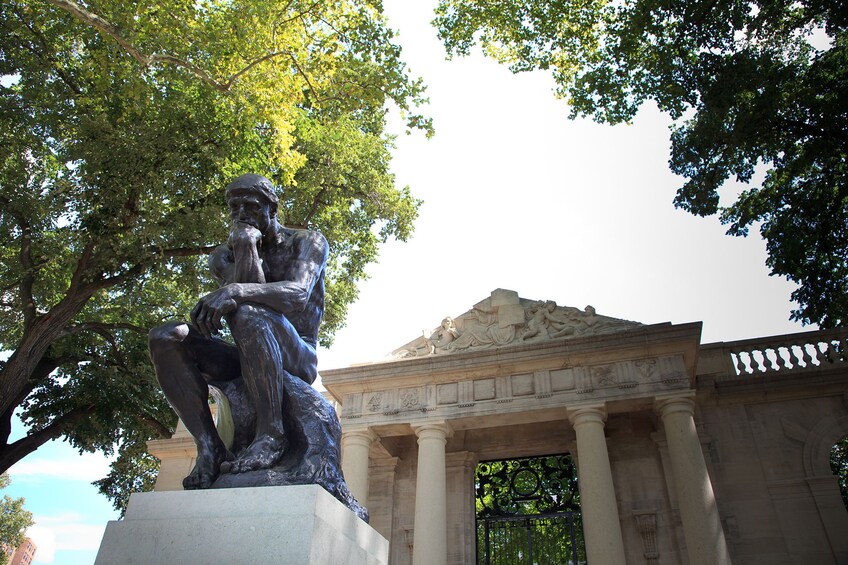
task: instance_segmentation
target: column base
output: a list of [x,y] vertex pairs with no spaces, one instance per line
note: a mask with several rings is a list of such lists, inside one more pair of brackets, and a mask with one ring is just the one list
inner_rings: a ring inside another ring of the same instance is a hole
[[293,565],[324,565],[330,563],[344,563],[354,565],[383,565],[388,563],[388,541],[318,485],[139,493],[132,495],[124,520],[109,522],[95,562],[99,565],[118,563],[131,564],[287,563]]

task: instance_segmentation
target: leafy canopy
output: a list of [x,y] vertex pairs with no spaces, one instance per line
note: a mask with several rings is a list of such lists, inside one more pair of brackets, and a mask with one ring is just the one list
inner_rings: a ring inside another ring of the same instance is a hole
[[[604,0],[502,1],[440,0],[434,24],[450,55],[466,55],[475,44],[516,73],[536,69],[550,70],[557,84],[556,94],[568,100],[573,116],[592,116],[596,121],[614,124],[631,120],[644,102],[651,101],[675,120],[671,138],[671,171],[687,179],[675,197],[675,205],[700,216],[719,213],[730,234],[744,236],[756,224],[767,243],[767,263],[773,275],[784,276],[800,285],[791,297],[798,305],[791,318],[826,328],[842,325],[848,320],[848,91],[848,13],[843,2],[828,0],[694,1],[630,0],[611,2]],[[764,181],[743,191],[733,202],[721,204],[718,193],[728,178],[751,184],[756,170],[766,170]]]
[[[0,350],[13,352],[0,366],[0,471],[52,439],[62,437],[81,450],[121,451],[111,474],[99,486],[120,505],[130,487],[149,485],[156,464],[145,458],[144,441],[169,435],[176,420],[159,391],[147,354],[146,331],[165,320],[185,318],[199,296],[213,288],[204,256],[228,236],[223,187],[240,173],[264,174],[283,188],[280,214],[287,225],[320,230],[330,242],[327,305],[320,341],[329,345],[382,241],[409,238],[419,203],[406,188],[397,188],[389,167],[392,139],[385,131],[387,110],[394,105],[407,119],[408,127],[431,133],[431,123],[416,110],[424,102],[422,82],[409,76],[378,3],[365,0],[300,1],[232,0],[122,2],[117,0],[11,0],[0,3]],[[11,420],[16,409],[28,428],[26,437],[10,442]]]

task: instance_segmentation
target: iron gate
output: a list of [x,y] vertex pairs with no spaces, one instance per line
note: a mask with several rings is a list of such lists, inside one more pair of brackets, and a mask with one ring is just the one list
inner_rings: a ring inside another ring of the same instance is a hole
[[477,521],[477,561],[479,565],[574,565],[585,563],[585,557],[576,473],[572,460],[567,454],[549,456],[482,462],[477,467],[475,480]]

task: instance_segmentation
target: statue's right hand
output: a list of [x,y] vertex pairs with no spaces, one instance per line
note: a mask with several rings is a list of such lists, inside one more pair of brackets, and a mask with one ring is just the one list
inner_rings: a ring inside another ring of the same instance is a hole
[[232,285],[228,285],[209,294],[200,299],[191,312],[191,317],[192,325],[202,334],[208,338],[217,333],[223,328],[222,317],[237,310],[237,303],[233,296],[231,289]]
[[231,249],[241,245],[248,245],[256,247],[260,244],[262,237],[262,232],[252,225],[244,222],[235,221],[231,228],[228,240],[228,245]]

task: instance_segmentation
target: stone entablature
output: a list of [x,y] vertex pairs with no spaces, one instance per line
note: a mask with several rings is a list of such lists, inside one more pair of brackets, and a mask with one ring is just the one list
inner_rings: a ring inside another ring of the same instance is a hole
[[448,356],[402,360],[322,372],[322,382],[342,404],[341,423],[359,426],[389,426],[396,423],[410,423],[435,418],[449,420],[482,416],[495,413],[502,417],[510,413],[533,412],[551,408],[611,403],[611,410],[617,410],[616,403],[625,402],[630,410],[638,401],[649,407],[652,397],[689,389],[694,378],[701,324],[694,323],[675,326],[668,324],[645,326],[609,335],[515,346]]

